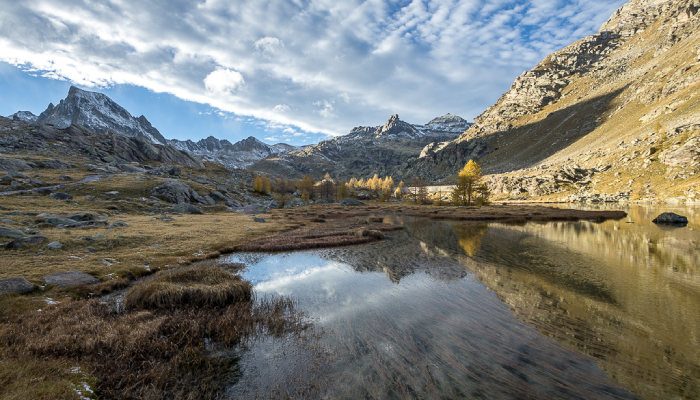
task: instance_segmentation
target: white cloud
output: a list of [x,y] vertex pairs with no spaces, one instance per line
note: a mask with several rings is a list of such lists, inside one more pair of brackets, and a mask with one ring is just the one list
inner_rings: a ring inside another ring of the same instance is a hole
[[268,137],[266,137],[263,139],[271,142],[278,142],[280,139],[277,137],[272,136]]
[[226,69],[220,69],[212,72],[205,77],[203,81],[207,90],[208,91],[213,93],[222,94],[233,92],[241,86],[245,84],[243,77],[239,72]]
[[332,104],[330,102],[326,101],[320,102],[321,101],[312,103],[314,105],[319,106],[323,106],[322,110],[318,110],[318,112],[322,117],[327,118],[335,118],[338,116],[333,113],[334,108]]
[[[151,2],[128,0],[105,2],[74,0],[3,1],[0,11],[0,60],[52,79],[62,79],[91,88],[126,84],[140,86],[156,92],[166,92],[186,100],[201,103],[231,115],[259,119],[309,132],[331,135],[345,134],[356,125],[379,125],[395,112],[409,122],[422,123],[450,111],[471,120],[496,101],[522,71],[531,68],[546,55],[594,32],[626,0],[570,1],[523,0],[414,0],[408,3],[389,0],[349,0],[344,2],[283,0],[226,2],[222,0]],[[316,105],[317,99],[329,99]],[[289,111],[276,108],[285,105]]]
[[284,104],[278,104],[280,105],[276,105],[273,109],[273,111],[278,112],[286,112],[290,110],[290,107]]
[[264,37],[257,40],[254,44],[255,49],[259,52],[269,55],[273,54],[281,48],[284,47],[284,43],[280,39],[273,37]]

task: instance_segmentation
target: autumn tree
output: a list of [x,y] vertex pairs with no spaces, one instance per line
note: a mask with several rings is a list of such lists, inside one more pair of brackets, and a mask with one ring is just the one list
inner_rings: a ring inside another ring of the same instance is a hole
[[263,176],[256,175],[254,178],[254,191],[262,194],[266,194],[270,193],[270,182],[266,175],[261,175]]
[[335,193],[335,184],[329,173],[326,173],[322,181],[319,182],[319,185],[321,192],[322,197],[326,199],[330,199],[334,197]]
[[338,200],[349,197],[350,191],[349,184],[345,182],[342,182],[338,187]]
[[472,200],[481,182],[482,174],[480,166],[471,159],[458,174],[458,180],[452,193],[453,202],[457,205],[472,205]]
[[421,177],[415,176],[412,180],[411,185],[412,183],[412,188],[413,198],[416,203],[425,204],[427,201],[427,187],[428,183]]
[[405,189],[405,185],[403,181],[400,181],[399,185],[396,187],[395,192],[395,197],[398,199],[404,198],[403,197]]
[[395,185],[392,177],[385,177],[381,184],[381,195],[384,200],[387,200],[391,198],[393,194]]
[[313,195],[314,184],[312,179],[309,175],[305,175],[299,184],[298,189],[301,193],[301,198],[305,201],[309,201]]

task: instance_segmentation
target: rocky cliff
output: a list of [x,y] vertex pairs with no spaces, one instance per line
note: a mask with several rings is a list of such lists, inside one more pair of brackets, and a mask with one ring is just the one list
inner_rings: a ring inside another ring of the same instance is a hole
[[107,129],[129,137],[143,137],[153,143],[165,144],[166,140],[154,126],[143,115],[137,118],[133,117],[129,112],[105,95],[101,93],[85,91],[71,86],[67,97],[56,106],[50,103],[46,110],[39,115],[36,121],[45,124],[52,124],[58,128],[65,129],[73,124],[77,124],[97,132],[102,132]]
[[[449,143],[435,144],[423,152],[422,157],[403,166],[412,174],[423,175],[433,180],[450,179],[471,157],[479,161],[500,196],[506,198],[556,200],[567,198],[588,199],[595,194],[605,194],[614,201],[625,198],[653,200],[661,198],[693,198],[697,192],[699,155],[697,126],[700,122],[700,0],[632,0],[614,13],[598,32],[548,56],[535,67],[516,78],[510,89],[496,103],[475,119],[475,123],[457,139]],[[563,180],[555,177],[576,170],[580,180]]]
[[291,177],[301,177],[306,174],[319,178],[328,172],[334,177],[342,179],[371,176],[376,173],[382,175],[393,175],[395,179],[405,179],[409,178],[400,167],[409,160],[417,158],[426,146],[434,142],[452,141],[472,124],[452,113],[432,120],[425,125],[411,124],[401,120],[398,115],[392,115],[382,126],[372,127],[361,126],[353,129],[349,134],[330,139],[297,151],[275,154],[250,166],[249,170]]

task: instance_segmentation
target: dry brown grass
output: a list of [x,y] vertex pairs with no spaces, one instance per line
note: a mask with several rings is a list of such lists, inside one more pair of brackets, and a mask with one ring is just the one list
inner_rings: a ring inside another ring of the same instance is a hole
[[[350,223],[350,224],[326,226],[319,226],[309,229],[298,231],[292,231],[266,237],[248,242],[231,248],[227,252],[249,251],[254,252],[271,252],[327,248],[368,243],[380,240],[381,235],[377,232],[405,229],[404,227],[395,225],[379,223],[365,224]],[[374,232],[376,233],[357,236],[356,231],[363,228],[366,232]]]
[[184,306],[201,307],[225,307],[235,303],[250,302],[252,298],[252,284],[217,267],[200,265],[176,271],[159,272],[154,279],[136,285],[127,291],[124,298],[126,309],[159,309],[180,308]]
[[[301,332],[310,327],[295,310],[292,300],[266,298],[253,302],[243,299],[218,307],[195,307],[202,302],[185,302],[187,306],[141,310],[123,311],[116,299],[72,300],[66,297],[60,304],[49,306],[45,304],[41,312],[36,312],[37,303],[27,306],[26,296],[0,296],[0,394],[0,398],[27,398],[28,393],[38,393],[35,398],[47,398],[39,388],[29,390],[30,383],[39,380],[47,380],[47,391],[54,394],[54,398],[73,398],[70,369],[81,366],[96,393],[102,398],[195,399],[218,398],[226,387],[235,381],[237,367],[235,357],[214,357],[212,351],[230,349],[245,340],[261,334],[279,335]],[[203,285],[229,280],[231,276],[214,272],[215,267],[205,266],[170,274],[168,280]],[[62,365],[63,374],[50,375]]]

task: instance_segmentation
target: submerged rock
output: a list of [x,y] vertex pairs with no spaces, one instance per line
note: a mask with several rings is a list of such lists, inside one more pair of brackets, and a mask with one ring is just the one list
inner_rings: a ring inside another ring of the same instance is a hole
[[659,224],[684,225],[683,226],[687,225],[688,221],[687,217],[679,215],[674,213],[668,212],[664,212],[651,221],[654,223]]

